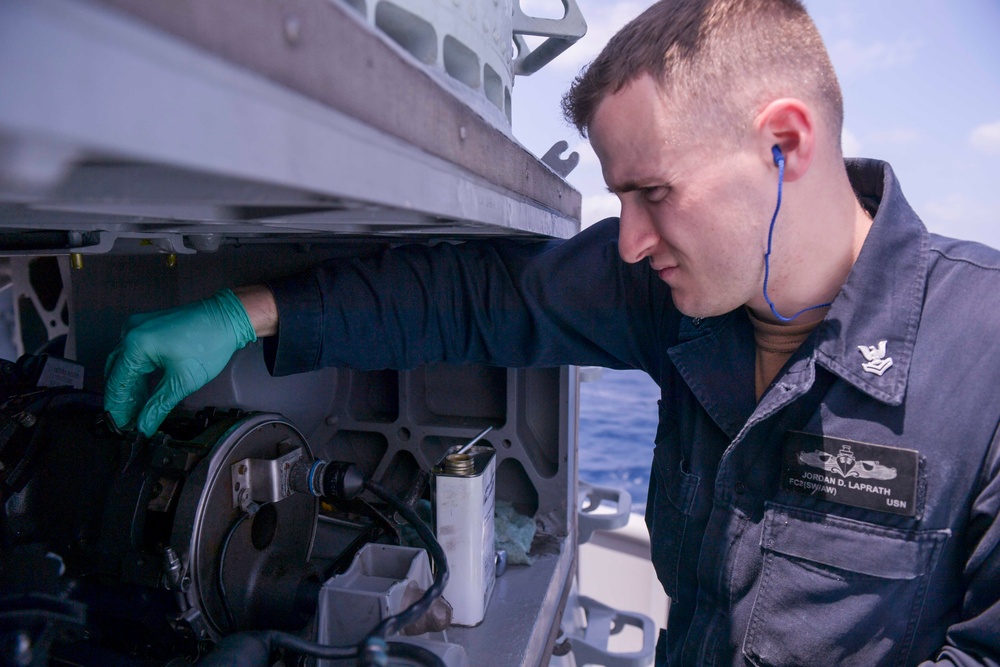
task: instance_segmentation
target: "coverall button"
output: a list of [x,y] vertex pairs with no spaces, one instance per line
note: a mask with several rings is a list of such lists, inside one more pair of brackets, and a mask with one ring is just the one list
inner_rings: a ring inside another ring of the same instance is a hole
[[735,494],[740,495],[746,492],[746,488],[745,484],[741,482],[737,482],[734,486],[734,490]]

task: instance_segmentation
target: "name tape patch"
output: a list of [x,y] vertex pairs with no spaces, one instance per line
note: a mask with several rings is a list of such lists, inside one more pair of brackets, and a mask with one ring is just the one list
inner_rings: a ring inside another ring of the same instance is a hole
[[793,431],[786,436],[782,477],[782,489],[851,506],[909,516],[916,516],[917,480],[919,465],[919,454],[916,450],[903,449]]

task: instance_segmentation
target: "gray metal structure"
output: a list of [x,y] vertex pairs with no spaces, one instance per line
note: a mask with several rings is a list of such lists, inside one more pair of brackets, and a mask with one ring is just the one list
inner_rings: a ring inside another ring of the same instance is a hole
[[[0,247],[1,254],[135,252],[138,242],[151,241],[151,250],[182,255],[215,248],[224,238],[272,239],[286,235],[373,234],[463,235],[489,233],[570,236],[579,229],[580,197],[562,178],[465,103],[409,53],[365,24],[346,4],[324,0],[228,0],[155,3],[143,0],[0,2]],[[300,26],[289,36],[288,22]]]
[[[105,359],[127,314],[180,304],[226,286],[266,279],[329,257],[363,251],[374,243],[451,242],[482,235],[567,237],[579,230],[581,196],[562,179],[573,160],[560,158],[561,148],[539,161],[509,135],[510,102],[481,80],[487,112],[439,72],[368,23],[369,7],[361,0],[32,0],[0,0],[0,255],[16,265],[13,300],[22,317],[42,317],[43,339],[69,332],[67,351],[85,367],[87,387],[100,391]],[[439,366],[404,372],[327,370],[288,378],[269,377],[257,345],[239,353],[221,377],[188,400],[188,406],[223,405],[282,414],[300,430],[317,456],[353,458],[379,479],[430,467],[449,446],[466,441],[487,424],[495,427],[486,440],[498,450],[497,496],[536,517],[535,564],[511,568],[499,579],[483,625],[449,630],[449,640],[463,645],[473,665],[546,665],[571,583],[576,547],[576,460],[577,384],[575,368],[525,370]],[[532,72],[583,33],[575,3],[564,0],[571,29],[560,37],[557,22],[532,21],[508,2],[513,41],[509,73]],[[47,303],[27,268],[37,257],[60,256],[57,307]],[[547,38],[532,50],[525,33]]]

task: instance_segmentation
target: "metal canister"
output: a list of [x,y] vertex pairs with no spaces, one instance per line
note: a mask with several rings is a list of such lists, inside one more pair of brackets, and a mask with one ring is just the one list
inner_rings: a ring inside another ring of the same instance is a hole
[[495,582],[496,558],[494,548],[494,527],[496,460],[495,451],[491,446],[472,446],[459,455],[460,446],[452,447],[433,470],[434,510],[436,536],[448,559],[450,576],[443,595],[453,607],[453,624],[473,627],[482,622]]

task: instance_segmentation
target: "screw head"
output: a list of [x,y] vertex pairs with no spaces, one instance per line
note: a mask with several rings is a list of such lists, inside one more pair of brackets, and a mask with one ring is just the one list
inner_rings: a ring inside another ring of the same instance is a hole
[[16,665],[29,665],[33,660],[33,656],[31,638],[27,633],[22,631],[18,633],[13,642],[13,653]]
[[297,16],[293,14],[286,17],[284,21],[283,30],[285,38],[289,45],[293,46],[298,44],[301,38],[301,24]]

